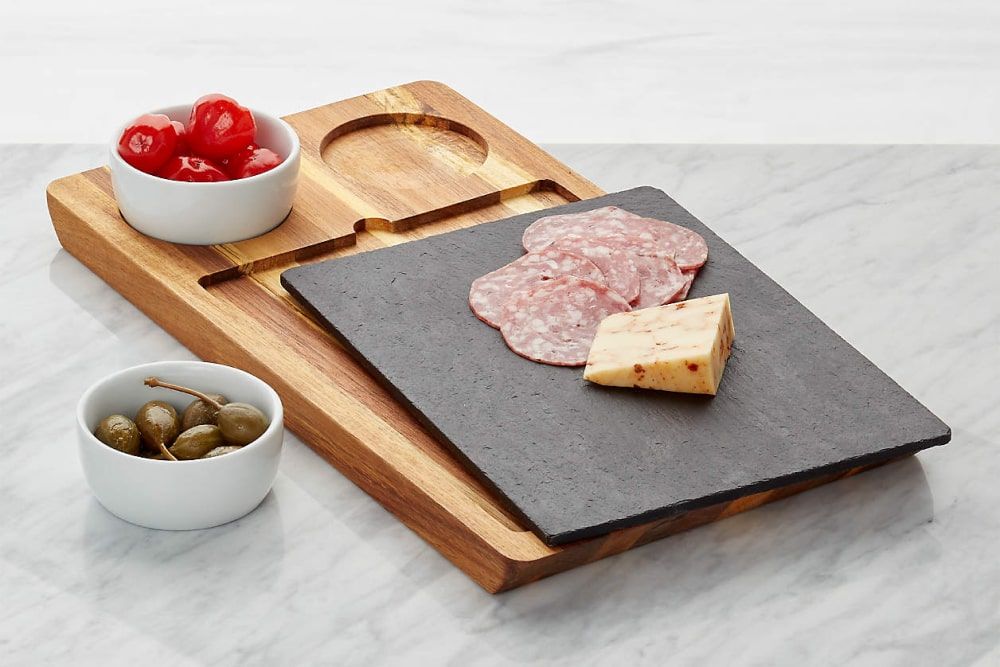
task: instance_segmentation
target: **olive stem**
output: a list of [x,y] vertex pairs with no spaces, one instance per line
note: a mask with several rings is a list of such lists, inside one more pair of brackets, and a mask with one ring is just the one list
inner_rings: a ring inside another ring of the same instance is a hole
[[159,443],[159,448],[164,457],[172,461],[176,461],[178,460],[169,450],[163,442]]
[[191,395],[210,405],[217,410],[221,409],[222,405],[207,395],[199,391],[185,387],[170,383],[164,382],[155,377],[147,377],[144,382],[145,385],[152,388],[159,387],[170,389]]

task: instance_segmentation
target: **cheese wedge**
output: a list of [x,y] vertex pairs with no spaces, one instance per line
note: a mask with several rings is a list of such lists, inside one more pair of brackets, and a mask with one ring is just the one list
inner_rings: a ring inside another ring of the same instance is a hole
[[609,386],[646,388],[678,392],[716,395],[735,335],[728,293],[651,308],[611,315],[601,322],[589,353],[584,375],[585,380]]

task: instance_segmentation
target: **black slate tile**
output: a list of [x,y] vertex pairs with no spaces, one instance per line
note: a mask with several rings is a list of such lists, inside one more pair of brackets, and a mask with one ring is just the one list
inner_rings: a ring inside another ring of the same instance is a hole
[[[281,283],[298,298],[468,466],[511,504],[511,508],[549,544],[563,543],[830,473],[884,460],[949,441],[949,428],[752,264],[661,191],[642,187],[396,246],[285,271]],[[581,370],[535,364],[508,351],[498,332],[477,321],[466,304],[472,280],[520,256],[521,231],[539,216],[613,205],[695,229],[707,239],[711,257],[695,282],[691,297],[730,292],[737,340],[716,398],[601,387],[584,382]]]

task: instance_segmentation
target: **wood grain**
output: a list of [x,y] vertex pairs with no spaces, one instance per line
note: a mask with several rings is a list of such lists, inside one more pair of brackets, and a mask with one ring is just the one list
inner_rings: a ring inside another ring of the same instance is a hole
[[48,206],[59,240],[66,249],[201,358],[242,368],[269,382],[283,398],[287,424],[299,437],[491,593],[501,591],[703,524],[708,523],[849,474],[858,469],[557,548],[550,548],[525,529],[282,290],[279,273],[298,264],[364,251],[603,194],[601,190],[443,84],[424,80],[287,116],[301,138],[302,168],[294,211],[282,225],[263,236],[238,243],[209,247],[179,246],[143,237],[118,215],[106,167],[56,180],[48,188]]

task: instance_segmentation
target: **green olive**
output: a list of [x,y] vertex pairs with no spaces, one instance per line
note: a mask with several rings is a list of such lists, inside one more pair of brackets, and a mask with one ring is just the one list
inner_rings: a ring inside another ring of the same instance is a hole
[[[216,420],[218,409],[209,403],[199,399],[191,402],[185,409],[182,414],[181,427],[182,432],[187,430],[195,426],[207,424],[216,424]],[[229,401],[223,396],[219,394],[206,394],[222,406]]]
[[149,447],[156,449],[165,448],[171,444],[178,434],[180,429],[180,421],[176,409],[166,401],[154,400],[146,403],[137,412],[135,422],[142,439]]
[[236,402],[223,405],[217,415],[218,425],[227,444],[237,446],[247,445],[262,435],[269,426],[269,422],[265,415],[257,408],[249,404]]
[[104,418],[97,427],[95,435],[101,442],[119,451],[132,455],[139,455],[141,446],[139,430],[134,422],[126,416],[116,414]]
[[242,447],[234,446],[220,446],[216,447],[203,456],[202,458],[212,458],[223,455],[238,451]]
[[180,433],[170,448],[170,452],[179,460],[189,460],[201,458],[213,450],[225,444],[219,427],[209,424],[203,424],[195,426]]
[[[159,387],[190,394],[214,408],[218,408],[215,420],[218,427],[226,444],[232,446],[244,446],[254,441],[264,433],[269,426],[269,420],[260,410],[253,406],[245,403],[227,403],[221,406],[211,396],[187,387],[163,381],[156,377],[149,377],[144,380],[144,385],[155,388]],[[140,433],[145,437],[142,424],[139,424]]]

